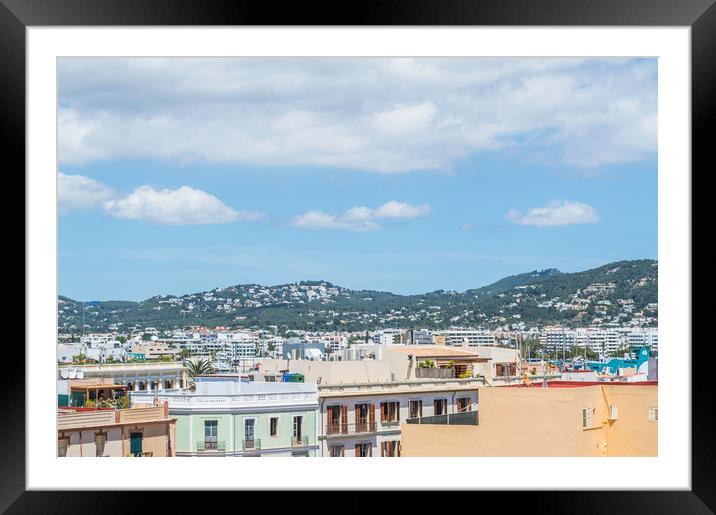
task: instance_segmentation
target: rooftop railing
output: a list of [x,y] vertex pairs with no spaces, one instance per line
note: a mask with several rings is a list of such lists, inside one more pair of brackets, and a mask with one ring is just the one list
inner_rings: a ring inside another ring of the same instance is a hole
[[465,412],[442,415],[406,419],[406,424],[418,424],[441,425],[479,425],[479,420],[478,411],[468,411],[470,412]]
[[187,394],[185,390],[153,390],[149,391],[130,392],[132,401],[140,403],[151,403],[156,399],[160,402],[168,401],[170,407],[193,406],[207,407],[252,404],[258,405],[296,403],[318,403],[317,394],[313,392],[251,394],[210,395],[191,393]]
[[422,378],[405,381],[385,381],[350,383],[341,383],[319,384],[318,389],[322,396],[333,394],[343,394],[347,392],[360,391],[392,391],[396,392],[405,391],[419,391],[424,390],[429,391],[436,390],[465,389],[474,387],[485,386],[485,381],[483,377],[475,377],[471,378],[454,378],[450,379],[432,378]]

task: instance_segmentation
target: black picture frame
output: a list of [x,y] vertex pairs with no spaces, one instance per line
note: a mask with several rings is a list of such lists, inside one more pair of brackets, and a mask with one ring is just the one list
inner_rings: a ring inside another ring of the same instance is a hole
[[[372,25],[649,26],[691,26],[692,62],[692,219],[694,227],[703,226],[703,238],[693,239],[692,276],[698,277],[699,290],[713,291],[715,254],[708,250],[711,185],[716,154],[716,145],[710,140],[708,127],[716,124],[716,7],[713,0],[475,0],[443,0],[439,2],[420,0],[381,2],[365,0],[354,4],[297,2],[279,8],[269,3],[215,0],[0,0],[0,120],[4,136],[2,143],[6,160],[5,191],[25,191],[24,177],[16,171],[25,169],[25,29],[30,26],[205,25]],[[716,434],[712,392],[713,383],[708,373],[694,373],[692,379],[692,490],[683,491],[509,492],[481,492],[480,506],[485,506],[485,496],[494,497],[498,505],[523,505],[526,511],[560,513],[710,513],[716,509],[716,447],[711,440]],[[0,469],[0,510],[9,513],[86,513],[138,511],[138,492],[26,491],[25,486],[25,379],[23,362],[4,371]],[[25,227],[15,223],[18,207],[4,201],[6,240],[18,243],[0,256],[6,274],[20,282],[18,270],[25,270]],[[206,506],[204,497],[188,492],[174,492],[161,498],[162,510],[190,511],[193,504]],[[685,332],[683,346],[693,341],[692,356],[709,351],[708,340],[697,340],[697,330],[692,336]],[[692,302],[692,321],[707,320],[709,304]],[[272,505],[283,508],[298,502],[295,492],[270,499]],[[220,506],[222,494],[211,492],[211,505]],[[12,291],[25,291],[19,283]],[[13,306],[18,312],[20,303],[15,300]],[[20,317],[7,318],[17,324]],[[24,196],[14,195],[22,204]]]

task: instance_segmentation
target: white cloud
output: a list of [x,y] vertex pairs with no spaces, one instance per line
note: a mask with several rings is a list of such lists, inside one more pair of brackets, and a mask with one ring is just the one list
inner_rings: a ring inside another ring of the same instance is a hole
[[597,211],[592,207],[584,203],[572,201],[558,200],[554,200],[547,205],[548,206],[529,209],[526,213],[522,214],[514,209],[509,210],[506,216],[509,220],[522,225],[547,226],[556,226],[578,224],[595,223],[599,221],[599,217]]
[[58,195],[60,211],[64,213],[72,211],[90,209],[101,205],[112,196],[112,190],[102,183],[85,176],[79,175],[68,175],[58,172]]
[[295,218],[294,226],[305,229],[329,229],[362,232],[378,230],[383,227],[375,220],[390,219],[408,219],[426,215],[432,209],[426,204],[416,206],[401,202],[390,201],[375,209],[364,207],[352,207],[340,216],[334,215],[317,210],[308,211]]
[[656,154],[656,60],[596,59],[516,59],[510,58],[432,59],[391,58],[369,59],[257,59],[101,59],[65,58],[60,60],[59,155],[62,163],[81,164],[103,159],[151,158],[265,165],[323,165],[387,173],[450,168],[459,160],[479,152],[509,147],[575,167],[590,167],[643,160]]
[[80,175],[68,175],[58,172],[58,192],[60,211],[64,213],[77,210],[86,210],[94,208],[103,208],[105,213],[117,218],[152,221],[157,223],[174,225],[227,223],[237,221],[257,221],[265,218],[265,214],[257,212],[237,211],[225,205],[216,197],[203,191],[186,186],[174,190],[168,189],[157,190],[147,185],[141,186],[125,197],[117,197],[109,187],[99,181]]
[[175,225],[198,224],[215,224],[232,222],[242,220],[254,221],[264,218],[262,213],[236,211],[222,203],[218,198],[203,191],[186,186],[182,186],[176,190],[166,189],[157,190],[150,186],[146,185],[138,188],[127,197],[108,201],[104,205],[106,212],[114,217],[135,220],[145,220],[157,223]]

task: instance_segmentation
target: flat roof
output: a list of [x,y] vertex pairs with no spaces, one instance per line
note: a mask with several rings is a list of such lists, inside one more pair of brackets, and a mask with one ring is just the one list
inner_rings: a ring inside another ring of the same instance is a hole
[[385,348],[385,352],[395,352],[408,355],[413,355],[417,357],[450,357],[474,359],[487,361],[487,358],[481,358],[477,352],[466,350],[461,348],[431,345],[408,345],[410,346],[396,348],[396,347]]
[[[556,381],[547,381],[547,388],[574,388],[599,385],[597,386],[658,386],[658,381],[583,381],[564,381],[556,380]],[[542,388],[543,384],[541,380],[534,380],[536,381],[531,381],[529,385],[521,384],[516,384],[501,386],[504,387],[519,387]]]

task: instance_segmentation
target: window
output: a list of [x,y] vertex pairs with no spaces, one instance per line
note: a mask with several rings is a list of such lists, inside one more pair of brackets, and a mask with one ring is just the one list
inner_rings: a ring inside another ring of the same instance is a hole
[[355,431],[358,432],[375,431],[375,409],[373,404],[363,403],[355,404]]
[[470,399],[467,397],[457,398],[457,412],[465,412],[469,411],[470,403]]
[[337,405],[333,406],[328,406],[327,409],[327,434],[334,434],[339,432],[340,428],[341,411],[341,407]]
[[278,434],[278,421],[279,421],[278,417],[271,417],[270,420],[270,436],[277,436]]
[[370,457],[372,449],[371,443],[361,443],[355,445],[355,457]]
[[648,421],[653,422],[659,421],[658,420],[658,408],[654,407],[650,407],[648,410]]
[[303,420],[303,416],[293,416],[293,443],[299,443],[303,442],[302,424]]
[[100,431],[101,432],[95,433],[95,437],[96,457],[102,457],[104,453],[105,446],[107,437],[107,433]]
[[409,400],[409,418],[422,418],[422,400]]
[[329,456],[332,457],[344,457],[344,446],[342,445],[332,445],[330,446],[329,447]]
[[245,419],[245,440],[248,442],[253,442],[255,437],[255,419]]
[[62,437],[58,438],[58,457],[66,457],[69,444],[69,437]]
[[586,407],[588,408],[582,408],[582,427],[584,428],[588,428],[592,427],[592,416],[594,409],[592,408]]
[[399,422],[400,418],[399,414],[400,406],[399,402],[380,402],[381,418],[381,423]]
[[327,429],[326,433],[328,435],[341,433],[346,434],[348,431],[348,406],[335,405],[327,407]]
[[446,415],[447,413],[447,400],[445,399],[435,399],[434,402],[434,415],[438,416],[441,415]]
[[218,449],[218,420],[204,420],[204,449]]
[[381,457],[400,457],[400,440],[393,440],[391,441],[387,441],[381,442]]

